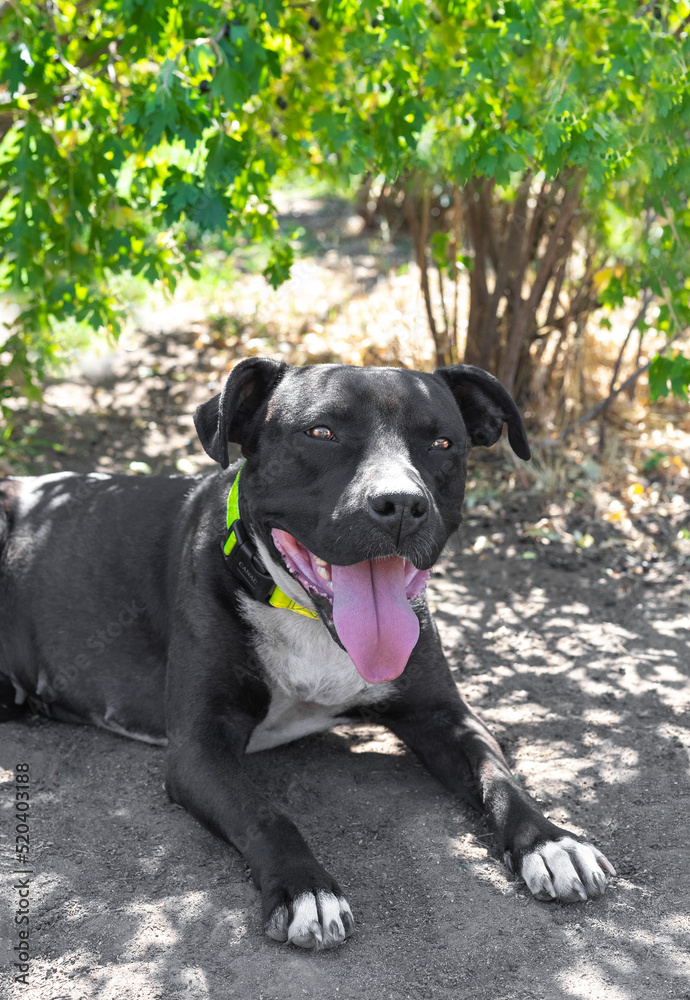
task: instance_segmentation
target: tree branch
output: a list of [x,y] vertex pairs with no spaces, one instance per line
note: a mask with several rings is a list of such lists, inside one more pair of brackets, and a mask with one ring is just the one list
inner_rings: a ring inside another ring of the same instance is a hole
[[449,341],[451,363],[458,358],[457,349],[458,307],[459,279],[459,270],[457,262],[458,253],[461,246],[461,199],[459,186],[454,185],[453,198],[453,238],[452,249],[454,265],[453,276],[453,320],[452,331]]
[[[637,368],[635,372],[607,397],[578,418],[561,432],[556,438],[543,442],[553,447],[565,440],[581,424],[590,422],[611,405],[612,401],[623,392],[633,386],[642,374],[649,369],[654,359],[654,357],[643,365]],[[677,337],[666,343],[656,356],[663,356],[676,343]]]
[[613,392],[620,370],[624,354],[633,333],[645,315],[653,296],[650,290],[646,289],[644,293],[642,304],[636,316],[631,324],[625,337],[617,358],[609,385],[609,393],[606,404],[600,412],[599,444],[598,449],[600,454],[604,450],[606,431],[606,416],[611,403],[614,399]]
[[480,222],[484,227],[486,235],[486,244],[490,260],[493,265],[495,271],[497,271],[499,266],[499,257],[498,248],[495,231],[491,216],[491,198],[495,185],[495,178],[491,179],[482,183],[480,192],[478,205]]
[[646,314],[648,308],[653,296],[650,290],[646,288],[643,298],[643,302],[636,316],[630,326],[618,355],[610,383],[609,388],[609,394],[612,394],[622,363],[622,359],[626,348],[633,333]]
[[420,270],[420,282],[426,309],[428,324],[435,347],[436,363],[438,367],[443,367],[446,362],[441,346],[432,308],[429,285],[426,247],[428,228],[429,206],[429,197],[428,188],[425,189],[422,199],[421,224],[417,223],[414,208],[414,199],[406,196],[405,203],[405,208],[416,251],[417,264]]
[[470,284],[470,308],[464,356],[465,363],[486,367],[488,360],[488,347],[483,339],[484,323],[488,294],[486,278],[486,233],[482,225],[477,206],[475,183],[471,183],[466,188],[465,200],[468,228],[472,245],[474,260],[469,276]]
[[544,253],[538,265],[536,274],[528,300],[514,317],[509,336],[506,352],[499,377],[509,391],[513,390],[521,348],[530,323],[534,317],[560,253],[560,245],[575,214],[584,175],[580,172],[565,193],[560,204],[557,218]]
[[512,266],[522,247],[527,220],[527,204],[532,176],[529,170],[523,180],[516,196],[508,230],[500,254],[500,264],[497,270],[494,288],[487,303],[483,335],[491,350],[497,339],[497,314],[501,298],[506,294],[506,287]]

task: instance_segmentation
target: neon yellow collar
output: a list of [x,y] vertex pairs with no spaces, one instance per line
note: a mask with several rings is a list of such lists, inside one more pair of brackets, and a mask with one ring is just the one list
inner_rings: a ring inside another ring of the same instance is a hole
[[[243,572],[238,572],[233,568],[231,555],[238,544],[238,535],[241,535],[241,547],[253,564],[252,568],[256,570],[257,562],[262,566],[260,558],[240,519],[239,502],[239,483],[242,466],[236,476],[229,494],[227,502],[227,524],[228,536],[223,546],[223,552],[231,570],[251,590],[251,585],[248,580],[246,568]],[[268,603],[273,607],[292,611],[308,617],[318,619],[317,614],[292,600],[278,587],[274,586],[267,598]],[[264,569],[264,578],[269,577]]]

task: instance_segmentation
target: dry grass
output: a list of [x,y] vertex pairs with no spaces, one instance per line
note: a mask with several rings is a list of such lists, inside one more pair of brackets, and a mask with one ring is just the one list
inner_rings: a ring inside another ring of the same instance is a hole
[[[209,277],[200,283],[182,282],[173,300],[164,301],[155,290],[139,307],[135,324],[119,343],[119,351],[135,350],[141,335],[187,335],[183,366],[189,378],[215,388],[238,360],[249,355],[274,356],[299,365],[326,361],[432,369],[433,351],[411,247],[403,239],[392,243],[362,231],[362,221],[348,205],[294,195],[283,199],[281,210],[291,226],[298,223],[307,235],[290,279],[275,291],[241,259],[232,268],[219,256],[207,269]],[[690,408],[679,401],[665,400],[649,405],[647,379],[642,375],[632,398],[621,393],[609,411],[603,452],[598,421],[580,425],[564,443],[556,441],[563,427],[607,395],[613,367],[637,306],[632,302],[613,317],[611,330],[600,327],[596,316],[580,347],[566,350],[552,386],[527,402],[526,410],[534,456],[528,466],[513,461],[506,451],[496,489],[507,483],[528,492],[603,509],[594,492],[605,489],[612,502],[628,505],[630,490],[653,506],[676,494],[687,497],[690,484]],[[637,339],[632,337],[620,375],[625,379],[637,362]],[[81,373],[101,364],[102,358],[81,357],[77,361]],[[459,299],[460,329],[469,307],[466,284]],[[437,281],[431,281],[435,307],[440,313]],[[560,396],[569,402],[559,412],[553,401]],[[650,338],[644,349],[654,352],[660,345]]]

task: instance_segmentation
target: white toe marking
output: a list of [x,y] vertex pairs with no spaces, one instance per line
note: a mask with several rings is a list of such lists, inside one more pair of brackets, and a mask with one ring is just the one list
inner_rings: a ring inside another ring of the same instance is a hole
[[577,844],[570,838],[563,838],[556,842],[548,842],[540,848],[540,852],[550,873],[556,896],[561,899],[574,893],[584,900],[588,897],[570,857],[570,851],[574,851]]
[[346,935],[341,916],[341,905],[337,897],[330,893],[318,892],[318,903],[321,913],[321,919],[324,936],[323,941],[324,947],[335,946],[345,940]]
[[338,901],[340,906],[340,910],[341,918],[345,926],[346,936],[349,936],[352,932],[354,928],[354,918],[348,902],[344,897],[339,897]]
[[301,947],[318,947],[323,937],[318,918],[316,898],[313,893],[305,893],[293,900],[293,917],[288,930],[288,941]]
[[541,898],[549,897],[556,898],[556,893],[544,861],[537,850],[526,855],[523,861],[521,874],[532,894]]
[[573,861],[588,894],[599,895],[603,892],[606,884],[606,879],[600,867],[599,857],[605,857],[591,846],[575,842],[572,851]]
[[288,942],[303,948],[323,949],[335,947],[343,943],[352,932],[354,922],[349,905],[345,899],[324,891],[319,891],[316,896],[312,893],[305,893],[295,898],[292,905],[293,917],[288,929],[287,938]]
[[525,856],[522,861],[521,874],[531,892],[539,899],[555,898],[572,902],[598,896],[605,890],[606,881],[602,868],[615,875],[615,869],[600,851],[588,843],[581,843],[567,836],[555,841],[547,842]]

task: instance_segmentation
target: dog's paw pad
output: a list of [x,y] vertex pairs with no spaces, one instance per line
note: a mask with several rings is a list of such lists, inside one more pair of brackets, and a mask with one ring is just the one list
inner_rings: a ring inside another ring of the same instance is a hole
[[349,905],[344,897],[340,897],[328,892],[320,891],[315,893],[304,893],[294,899],[289,908],[285,905],[278,906],[271,915],[265,927],[267,935],[275,940],[292,944],[305,949],[321,950],[340,946],[354,931],[354,921]]
[[602,852],[589,843],[580,842],[571,837],[566,836],[554,841],[550,841],[527,853],[522,859],[519,872],[533,895],[538,899],[547,901],[554,899],[566,902],[577,902],[601,896],[606,888],[606,872],[615,875],[615,869]]

